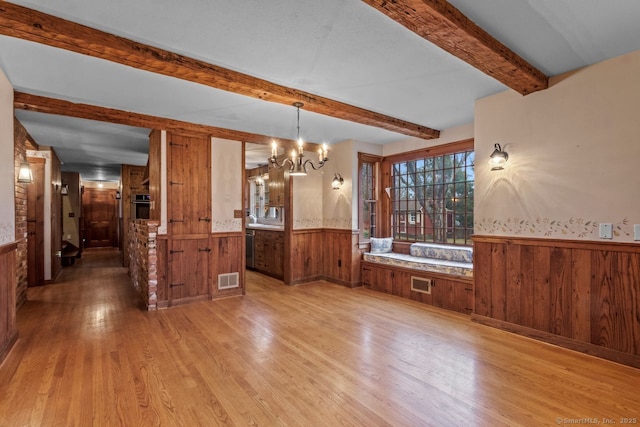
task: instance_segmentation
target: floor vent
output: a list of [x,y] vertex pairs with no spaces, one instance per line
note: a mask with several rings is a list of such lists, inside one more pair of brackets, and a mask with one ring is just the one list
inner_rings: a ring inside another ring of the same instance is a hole
[[431,293],[432,279],[429,279],[412,276],[411,279],[411,290],[417,292],[429,294]]
[[239,272],[234,272],[236,273],[232,273],[220,274],[218,276],[218,290],[230,289],[239,287]]

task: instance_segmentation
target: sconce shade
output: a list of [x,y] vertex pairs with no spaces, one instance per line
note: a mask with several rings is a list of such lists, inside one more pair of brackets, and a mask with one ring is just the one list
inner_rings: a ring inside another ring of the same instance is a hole
[[69,188],[68,184],[63,184],[61,187],[61,195],[68,195]]
[[344,182],[344,180],[340,174],[339,173],[335,173],[332,182],[332,189],[336,190],[340,188]]
[[23,162],[20,167],[17,181],[20,183],[32,183],[33,181],[33,177],[31,168],[29,163],[27,162]]
[[508,153],[502,150],[501,145],[496,143],[494,146],[494,150],[490,156],[489,164],[492,171],[499,170],[503,170],[506,163],[508,159]]

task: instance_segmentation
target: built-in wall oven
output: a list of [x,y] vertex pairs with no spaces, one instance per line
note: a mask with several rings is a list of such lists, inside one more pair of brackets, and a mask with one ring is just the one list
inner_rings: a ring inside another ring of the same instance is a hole
[[149,219],[150,209],[150,194],[135,194],[131,196],[132,209],[131,210],[131,219]]

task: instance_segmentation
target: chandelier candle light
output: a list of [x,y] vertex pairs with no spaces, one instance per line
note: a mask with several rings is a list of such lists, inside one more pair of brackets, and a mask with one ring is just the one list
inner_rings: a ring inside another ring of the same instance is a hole
[[277,151],[278,147],[275,141],[272,144],[271,157],[268,159],[271,165],[278,168],[282,168],[285,164],[290,163],[289,172],[290,176],[306,176],[307,172],[306,168],[308,164],[315,170],[321,169],[328,160],[328,148],[325,143],[318,151],[318,165],[316,166],[311,159],[304,160],[303,140],[300,136],[300,109],[304,104],[300,102],[296,102],[292,105],[297,108],[297,150],[292,150],[290,158],[286,158],[280,163],[278,162],[277,155]]

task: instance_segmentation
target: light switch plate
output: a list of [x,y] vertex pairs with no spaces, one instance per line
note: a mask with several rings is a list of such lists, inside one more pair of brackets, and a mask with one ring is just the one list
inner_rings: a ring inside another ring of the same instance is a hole
[[599,230],[599,237],[605,239],[612,239],[613,235],[612,227],[612,223],[600,223]]
[[640,241],[640,224],[635,224],[634,227],[634,240],[636,241]]

